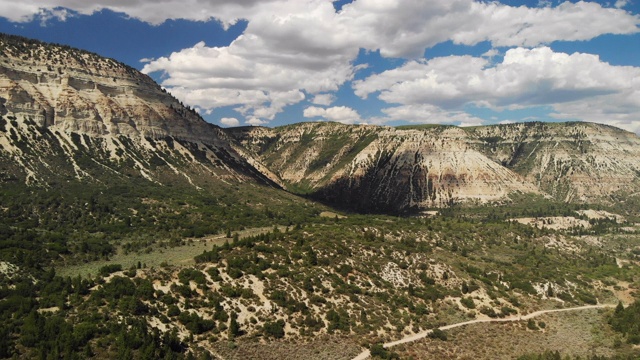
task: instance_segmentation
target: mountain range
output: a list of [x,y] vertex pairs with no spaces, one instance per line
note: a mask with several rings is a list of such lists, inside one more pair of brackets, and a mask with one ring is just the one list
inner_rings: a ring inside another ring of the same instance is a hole
[[82,50],[0,34],[0,358],[273,359],[511,358],[532,353],[530,360],[553,348],[571,356],[604,356],[637,358],[639,302],[634,303],[640,283],[640,216],[640,137],[613,127],[585,122],[508,124],[464,128],[438,125],[384,126],[305,122],[276,128],[254,127],[221,128],[203,120],[198,113],[166,92],[149,77],[124,64]]
[[97,163],[111,175],[137,175],[156,182],[181,181],[200,188],[208,178],[239,182],[252,181],[306,195],[327,204],[361,212],[411,213],[458,204],[504,203],[512,193],[535,193],[566,202],[614,201],[622,193],[634,193],[640,191],[640,140],[637,135],[613,127],[590,123],[527,123],[461,128],[450,126],[414,126],[394,127],[329,123],[302,123],[275,128],[249,127],[222,129],[206,122],[192,109],[179,102],[148,77],[125,65],[85,51],[5,35],[0,38],[0,113],[3,119],[0,134],[1,157],[5,158],[2,177],[42,185],[61,176],[102,181],[81,163]]

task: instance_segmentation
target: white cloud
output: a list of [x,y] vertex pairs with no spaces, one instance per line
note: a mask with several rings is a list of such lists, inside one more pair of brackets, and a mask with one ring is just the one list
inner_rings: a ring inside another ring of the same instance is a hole
[[403,105],[395,107],[385,108],[382,111],[387,117],[375,119],[377,123],[385,123],[391,121],[404,121],[413,123],[430,124],[454,124],[462,126],[472,126],[484,124],[484,120],[473,116],[463,111],[448,111],[436,106],[428,104],[413,104],[411,105]]
[[603,7],[598,3],[580,1],[576,3],[565,2],[555,7],[534,8],[509,6],[496,2],[479,2],[468,0],[442,0],[425,2],[421,0],[360,0],[343,7],[343,17],[348,18],[352,25],[352,34],[361,39],[366,39],[361,46],[367,49],[380,49],[382,56],[421,58],[425,49],[448,40],[458,44],[473,45],[483,41],[489,41],[495,46],[536,46],[558,40],[586,40],[605,33],[622,34],[637,33],[640,17],[628,13],[623,10]]
[[628,5],[628,1],[626,0],[617,0],[615,3],[615,7],[618,8],[622,8]]
[[266,121],[264,121],[258,118],[254,117],[250,117],[246,122],[251,125],[254,126],[258,126],[266,124]]
[[285,14],[275,8],[255,16],[249,24],[244,34],[234,41],[227,47],[207,47],[204,42],[144,65],[143,72],[148,73],[160,71],[168,75],[161,85],[172,88],[172,93],[185,102],[208,108],[237,105],[237,110],[247,118],[252,117],[263,121],[272,119],[287,106],[297,103],[305,99],[303,91],[311,94],[326,93],[317,97],[321,101],[329,101],[330,95],[325,92],[336,91],[341,85],[352,78],[357,69],[351,62],[357,56],[359,48],[348,42],[341,41],[339,32],[333,32],[332,25],[337,15],[330,2],[318,1],[298,2]]
[[353,86],[356,94],[365,99],[369,94],[380,91],[379,98],[389,103],[410,104],[430,103],[445,108],[455,108],[468,103],[483,104],[493,107],[524,106],[563,103],[608,94],[619,93],[631,87],[630,79],[640,76],[640,68],[619,66],[613,66],[601,61],[597,55],[577,53],[571,55],[553,52],[548,46],[534,49],[519,48],[507,50],[503,62],[492,68],[486,59],[468,56],[453,56],[437,58],[427,61],[411,61],[401,67],[368,77],[364,80],[355,81]]
[[311,102],[314,104],[319,105],[328,106],[332,104],[336,99],[335,95],[331,94],[317,94],[315,96]]
[[386,71],[355,82],[354,87],[356,94],[364,98],[373,93],[378,93],[378,97],[385,102],[403,106],[383,110],[393,119],[413,118],[428,122],[433,119],[431,106],[449,111],[459,111],[465,105],[487,106],[497,110],[508,108],[522,108],[545,105],[553,107],[555,117],[563,119],[579,119],[613,124],[634,131],[639,130],[634,122],[640,120],[640,68],[628,66],[614,66],[602,61],[595,55],[579,53],[569,54],[557,53],[546,47],[532,49],[519,48],[507,50],[502,63],[492,66],[486,59],[467,56],[452,56],[433,59],[429,61],[411,61],[399,68]]
[[338,122],[351,124],[361,122],[361,118],[359,114],[353,109],[348,107],[342,106],[333,107],[325,109],[320,107],[310,106],[305,109],[303,113],[304,117],[309,118],[317,118],[319,117],[329,121],[333,121]]
[[[556,7],[532,8],[507,6],[497,3],[481,3],[465,0],[431,1],[410,0],[394,1],[357,0],[336,13],[329,1],[311,0],[306,2],[264,4],[253,15],[244,34],[227,47],[207,47],[202,43],[147,64],[144,72],[164,71],[168,76],[162,85],[173,88],[172,92],[186,102],[208,108],[233,105],[254,124],[267,122],[287,106],[302,101],[304,92],[314,95],[311,102],[328,107],[335,99],[331,93],[353,77],[358,68],[353,63],[360,49],[379,50],[383,56],[420,56],[424,49],[446,40],[470,45],[487,40],[497,46],[534,45],[559,39],[587,39],[603,33],[637,33],[640,19],[621,10],[605,8],[595,3],[564,3]],[[387,111],[390,118],[398,118],[401,110],[406,112],[405,119],[460,123],[477,122],[478,118],[466,119],[459,107],[467,103],[496,107],[523,106],[563,102],[615,92],[620,88],[621,77],[609,74],[615,69],[602,63],[595,56],[556,54],[546,48],[532,50],[518,49],[508,51],[503,62],[492,69],[488,60],[469,56],[434,59],[428,62],[412,61],[403,66],[355,83],[354,90],[360,97],[381,90],[380,99],[406,106]],[[360,121],[359,116],[338,114],[338,107],[327,109],[320,117],[335,121]],[[432,104],[445,110],[441,112],[416,112],[405,105]],[[484,55],[490,59],[499,53],[494,50]]]
[[14,22],[22,22],[29,21],[41,14],[41,11],[49,11],[61,7],[67,8],[84,15],[89,15],[104,9],[124,13],[129,16],[155,25],[160,24],[169,19],[184,19],[198,21],[207,21],[213,19],[219,20],[226,26],[233,24],[239,19],[248,18],[254,13],[260,11],[260,6],[268,3],[277,2],[286,3],[286,1],[274,0],[164,0],[160,1],[138,0],[26,0],[18,1],[2,0],[0,4],[0,15]]
[[28,21],[43,12],[52,12],[62,7],[87,15],[106,8],[152,24],[159,24],[169,19],[182,19],[200,21],[215,19],[227,26],[245,18],[260,32],[248,32],[259,36],[266,48],[280,44],[271,41],[285,36],[292,40],[292,46],[299,47],[301,55],[316,52],[324,56],[324,45],[332,49],[335,42],[372,50],[380,49],[383,56],[402,57],[420,57],[425,49],[447,40],[470,45],[487,40],[498,46],[535,46],[557,40],[586,40],[605,33],[626,34],[638,32],[639,17],[617,8],[624,7],[628,1],[618,0],[615,4],[616,8],[605,8],[596,2],[564,2],[553,8],[548,1],[541,1],[542,8],[515,7],[495,2],[481,2],[470,0],[360,0],[344,5],[340,13],[335,14],[331,0],[166,0],[160,1],[137,0],[0,0],[0,14],[14,22]]
[[239,126],[240,123],[238,119],[234,118],[228,118],[224,117],[226,118],[221,118],[220,121],[221,124],[230,127],[234,127]]
[[533,8],[519,7],[509,7],[496,3],[473,3],[474,13],[478,18],[480,22],[470,27],[456,32],[452,37],[453,41],[460,44],[473,45],[485,40],[489,41],[495,46],[522,46],[531,47],[552,42],[558,40],[572,41],[587,40],[606,33],[617,34],[630,34],[639,32],[640,16],[629,14],[624,10],[609,8],[604,8],[598,3],[581,1],[574,3],[566,1],[555,7]]
[[[604,34],[630,34],[639,32],[640,17],[618,8],[603,6],[595,2],[564,2],[557,6],[529,7],[514,7],[495,2],[464,0],[357,0],[343,6],[341,11],[336,13],[331,0],[109,0],[0,0],[0,15],[14,21],[26,21],[38,17],[43,20],[53,17],[63,20],[70,15],[64,8],[80,14],[91,14],[102,9],[109,9],[152,24],[159,24],[168,19],[183,19],[201,21],[215,19],[227,26],[242,18],[248,22],[245,32],[228,46],[210,47],[203,43],[179,51],[144,64],[144,73],[163,72],[165,76],[162,85],[183,101],[206,111],[225,106],[235,106],[247,121],[254,124],[268,122],[286,107],[303,101],[306,94],[311,95],[313,104],[328,106],[332,103],[331,93],[350,80],[363,65],[354,64],[360,50],[379,51],[383,57],[421,58],[427,48],[446,41],[468,45],[489,41],[494,47],[535,46],[559,40],[586,40]],[[542,91],[531,90],[538,98],[530,98],[525,90],[509,88],[523,82],[520,75],[502,71],[499,76],[517,76],[517,79],[493,77],[493,98],[484,99],[473,91],[484,87],[477,83],[482,77],[490,78],[485,58],[452,58],[441,60],[442,65],[456,65],[462,74],[458,75],[433,61],[429,63],[432,73],[428,76],[420,72],[426,64],[422,62],[411,62],[398,70],[398,76],[406,75],[412,65],[421,83],[407,79],[389,84],[389,74],[371,79],[354,87],[359,95],[381,90],[381,99],[401,104],[417,102],[428,94],[432,101],[446,108],[453,108],[469,101],[488,101],[495,106],[514,104],[515,98],[498,94],[500,89],[521,94],[526,104],[545,101]],[[412,89],[428,89],[426,94],[413,93],[407,101],[393,96],[404,88],[405,95]],[[529,79],[529,83],[545,86],[543,82]],[[624,0],[619,0],[615,6],[624,7]],[[565,97],[554,91],[553,96]],[[594,87],[586,87],[593,91],[600,91]],[[494,53],[486,53],[490,59]]]
[[497,49],[493,48],[480,55],[483,57],[491,59],[497,56],[501,55],[501,54]]

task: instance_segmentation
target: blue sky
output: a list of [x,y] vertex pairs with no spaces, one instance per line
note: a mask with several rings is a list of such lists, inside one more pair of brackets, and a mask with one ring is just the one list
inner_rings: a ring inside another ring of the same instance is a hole
[[119,1],[31,0],[12,1],[0,0],[0,31],[86,49],[123,62],[149,74],[182,101],[197,108],[206,120],[221,126],[253,125],[276,126],[295,122],[323,120],[394,125],[413,123],[437,123],[461,125],[493,124],[502,122],[583,120],[606,123],[640,133],[640,0],[584,1],[551,1],[509,0],[486,2],[467,0],[361,0],[333,2],[329,0],[167,0],[159,3],[146,0]]

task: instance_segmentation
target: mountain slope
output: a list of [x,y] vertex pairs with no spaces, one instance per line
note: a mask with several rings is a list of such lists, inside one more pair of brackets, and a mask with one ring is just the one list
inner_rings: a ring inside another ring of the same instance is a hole
[[271,226],[275,218],[287,222],[300,222],[300,218],[319,211],[316,206],[284,192],[270,178],[269,171],[235,144],[220,128],[208,123],[163,90],[148,77],[127,66],[84,51],[7,35],[0,35],[0,219],[0,259],[17,264],[27,263],[35,267],[49,266],[51,262],[75,263],[109,257],[119,251],[136,251],[158,244],[180,244],[184,237],[211,235],[245,227],[250,220],[252,226]]
[[[188,359],[193,358],[292,359],[351,359],[367,347],[383,352],[382,343],[467,319],[514,316],[541,309],[616,302],[615,296],[640,288],[637,264],[640,245],[633,222],[620,224],[604,216],[590,228],[555,230],[550,226],[530,226],[511,221],[514,207],[452,210],[430,218],[340,214],[276,188],[271,177],[294,190],[365,211],[396,211],[458,202],[502,199],[514,192],[537,192],[537,188],[513,170],[528,174],[524,153],[491,145],[498,135],[478,129],[439,127],[411,129],[330,124],[299,124],[276,129],[250,128],[229,130],[237,141],[180,104],[144,76],[127,67],[82,51],[10,37],[1,37],[0,189],[0,358]],[[626,346],[603,343],[595,328],[609,328],[605,318],[582,328],[595,339],[576,343],[574,331],[568,337],[576,347],[588,350]],[[513,135],[513,149],[530,140],[536,150],[536,138],[507,128],[504,136]],[[562,329],[550,322],[543,333],[556,333]],[[527,323],[513,324],[537,337]],[[537,213],[537,203],[521,205]],[[499,344],[510,349],[513,336]],[[502,157],[517,160],[503,167]],[[495,358],[481,348],[481,358]],[[279,173],[271,175],[261,161]],[[560,210],[575,215],[570,205]],[[475,341],[464,341],[478,350]]]
[[[5,165],[4,176],[16,176],[29,183],[45,183],[62,175],[83,179],[101,180],[92,167],[101,168],[121,176],[135,174],[162,184],[172,178],[199,187],[211,178],[226,181],[256,181],[273,184],[264,174],[269,174],[268,170],[257,171],[247,158],[238,154],[220,128],[206,122],[193,110],[184,106],[161,88],[150,78],[123,64],[80,50],[38,42],[18,37],[2,35],[0,39],[0,144]],[[10,163],[14,164],[12,173],[8,168]]]
[[634,134],[611,126],[589,123],[573,122],[560,124],[544,123],[531,123],[490,126],[467,129],[472,138],[472,145],[495,161],[517,172],[549,194],[560,200],[585,202],[592,201],[611,200],[611,195],[621,192],[629,194],[637,192],[640,187],[640,138]]
[[640,189],[640,140],[636,135],[611,127],[585,123],[549,124],[536,123],[480,127],[467,129],[441,126],[399,127],[354,126],[331,123],[303,123],[274,129],[254,128],[239,128],[228,131],[284,180],[290,190],[311,194],[319,200],[360,211],[381,211],[402,212],[461,203],[483,203],[508,200],[511,193],[537,193],[548,194],[561,201],[591,201],[607,199],[621,190],[634,192]]

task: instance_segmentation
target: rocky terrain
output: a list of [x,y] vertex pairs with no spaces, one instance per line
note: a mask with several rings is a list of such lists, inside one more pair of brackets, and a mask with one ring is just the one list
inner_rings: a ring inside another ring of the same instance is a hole
[[102,176],[87,168],[86,162],[97,163],[122,177],[134,174],[159,183],[180,181],[201,189],[210,178],[234,182],[254,181],[285,187],[291,192],[309,195],[325,203],[363,212],[407,213],[460,204],[508,203],[513,193],[535,193],[566,202],[616,201],[621,196],[640,191],[640,139],[634,134],[603,125],[583,123],[548,124],[534,123],[465,128],[442,126],[387,127],[328,123],[302,123],[272,129],[256,127],[223,130],[206,122],[193,110],[183,105],[145,75],[123,64],[84,51],[3,35],[0,39],[0,113],[2,120],[0,135],[1,156],[7,160],[0,171],[4,178],[18,178],[28,183],[46,182],[63,174],[77,178],[96,179]]
[[508,201],[512,193],[536,193],[569,202],[612,201],[620,190],[633,193],[639,189],[640,157],[640,139],[634,134],[603,125],[584,123],[547,124],[534,123],[465,128],[438,126],[396,128],[328,123],[304,123],[272,129],[260,128],[231,129],[231,134],[247,147],[284,181],[291,191],[310,194],[319,200],[361,211],[382,211],[401,212],[462,203],[482,204]]
[[243,180],[253,179],[263,182],[271,182],[263,174],[269,174],[268,169],[255,170],[259,164],[245,154],[241,155],[232,148],[224,132],[219,128],[206,122],[193,110],[183,105],[166,92],[149,77],[123,64],[80,50],[48,44],[3,34],[0,38],[0,113],[2,117],[0,129],[1,156],[5,157],[4,177],[16,176],[28,183],[44,183],[63,174],[78,178],[96,178],[79,161],[83,156],[118,175],[134,174],[156,182],[167,181],[167,175],[199,186],[208,178]]
[[[580,335],[580,341],[565,349],[568,356],[598,354],[637,357],[639,310],[631,308],[640,287],[638,223],[638,136],[596,124],[519,124],[465,129],[445,126],[405,127],[354,126],[331,123],[304,123],[271,129],[256,127],[223,130],[206,122],[133,68],[78,50],[0,34],[0,358],[247,359],[307,359],[398,358],[402,358],[453,357],[483,349],[478,358],[496,358],[496,341],[512,358],[532,349],[540,352]],[[511,324],[496,331],[500,339],[479,348],[480,334],[465,342],[460,324],[471,325],[467,331],[484,332],[498,321]],[[589,309],[603,309],[578,322],[550,317],[531,319],[554,310]],[[320,204],[312,199],[362,212],[389,212],[395,216],[346,212]],[[387,349],[382,345],[410,341],[417,342]],[[422,212],[420,217],[394,215],[415,211]]]
[[590,123],[572,122],[570,123],[530,123],[480,127],[467,129],[474,147],[493,160],[517,172],[543,191],[559,200],[584,202],[616,199],[611,196],[621,191],[628,194],[636,193],[639,188],[640,160],[640,139],[636,134],[606,125]]

